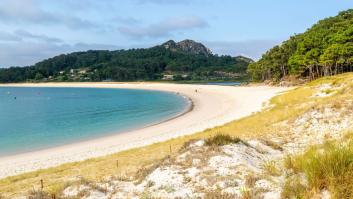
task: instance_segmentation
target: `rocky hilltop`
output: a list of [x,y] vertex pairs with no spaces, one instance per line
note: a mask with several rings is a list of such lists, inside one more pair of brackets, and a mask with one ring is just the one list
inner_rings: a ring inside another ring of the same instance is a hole
[[[202,44],[191,40],[184,40],[177,43],[171,40],[161,44],[148,48],[107,51],[109,50],[91,50],[83,52],[75,52],[67,54],[62,54],[39,62],[31,66],[23,67],[13,67],[0,69],[0,82],[4,83],[34,81],[38,82],[55,81],[65,82],[66,81],[139,81],[164,80],[165,73],[176,76],[175,80],[210,81],[221,80],[223,81],[233,79],[235,77],[245,76],[247,66],[253,61],[248,58],[244,59],[242,58],[222,55],[222,56],[213,55],[211,51]],[[220,76],[219,72],[230,74],[232,75]]]
[[178,42],[177,42],[170,40],[161,45],[163,46],[167,49],[169,49],[173,51],[182,51],[187,53],[196,54],[201,54],[207,56],[212,55],[212,54],[211,50],[206,47],[201,43],[193,41],[194,40],[185,39],[185,40]]

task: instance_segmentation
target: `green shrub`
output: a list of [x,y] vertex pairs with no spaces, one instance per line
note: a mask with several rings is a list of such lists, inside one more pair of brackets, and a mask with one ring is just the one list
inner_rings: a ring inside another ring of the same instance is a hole
[[221,146],[235,143],[239,143],[240,142],[245,144],[245,142],[238,138],[234,138],[228,135],[220,134],[219,134],[215,136],[207,139],[205,140],[205,144],[208,146]]

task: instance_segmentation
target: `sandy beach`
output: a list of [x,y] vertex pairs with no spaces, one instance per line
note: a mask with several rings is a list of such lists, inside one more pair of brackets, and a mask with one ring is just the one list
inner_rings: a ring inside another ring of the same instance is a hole
[[289,88],[271,87],[264,86],[244,87],[205,85],[170,84],[156,83],[51,83],[31,84],[9,84],[0,86],[41,87],[85,87],[108,88],[116,88],[139,89],[165,91],[178,93],[187,97],[192,101],[193,109],[177,117],[167,121],[140,129],[91,140],[48,149],[4,157],[0,157],[0,178],[19,174],[40,169],[56,166],[64,163],[84,160],[90,158],[107,155],[131,148],[138,147],[166,140],[180,136],[195,133],[210,128],[221,125],[236,119],[252,114],[253,112],[260,111],[264,103],[277,94]]

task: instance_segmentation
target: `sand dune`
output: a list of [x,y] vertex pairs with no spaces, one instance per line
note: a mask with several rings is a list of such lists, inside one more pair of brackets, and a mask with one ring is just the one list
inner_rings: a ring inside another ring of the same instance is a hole
[[286,88],[259,86],[255,87],[237,87],[227,86],[205,85],[168,84],[158,83],[43,83],[41,84],[21,84],[1,85],[1,86],[62,87],[86,87],[109,88],[128,88],[165,91],[178,93],[187,97],[192,101],[193,105],[192,110],[176,118],[163,122],[159,124],[132,131],[101,138],[58,147],[0,158],[0,178],[59,165],[63,163],[78,161],[94,157],[102,156],[131,148],[142,146],[180,136],[190,134],[227,123],[231,121],[261,110],[263,103],[280,92],[288,89]]

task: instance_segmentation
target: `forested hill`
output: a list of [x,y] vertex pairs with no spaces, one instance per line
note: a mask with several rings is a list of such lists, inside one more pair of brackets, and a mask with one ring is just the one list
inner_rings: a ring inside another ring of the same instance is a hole
[[163,44],[151,48],[141,49],[119,50],[114,51],[100,50],[92,50],[84,52],[76,52],[68,54],[64,54],[39,62],[32,66],[24,67],[13,67],[5,69],[0,69],[0,82],[48,81],[125,81],[148,80],[159,80],[163,79],[172,80],[208,80],[233,79],[246,74],[247,67],[251,60],[243,57],[220,56],[212,54],[210,50],[200,43],[195,42],[191,40],[185,40],[177,43],[171,40]]
[[273,80],[277,81],[290,75],[301,78],[314,79],[323,76],[328,76],[350,71],[352,71],[353,55],[353,9],[341,12],[336,16],[323,19],[302,34],[295,35],[280,45],[274,47],[264,54],[260,60],[249,65],[248,71],[254,80],[260,81],[267,80]]

